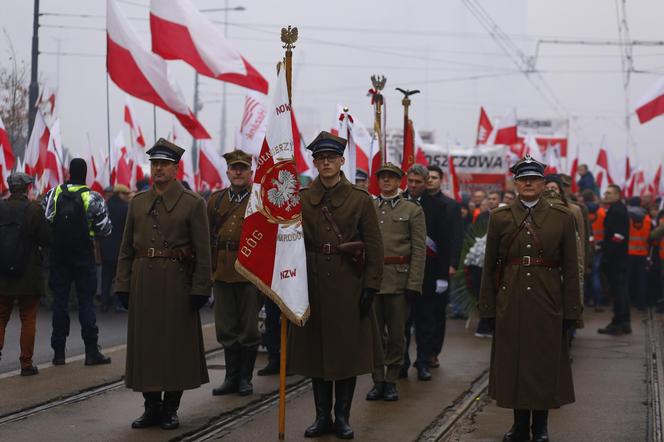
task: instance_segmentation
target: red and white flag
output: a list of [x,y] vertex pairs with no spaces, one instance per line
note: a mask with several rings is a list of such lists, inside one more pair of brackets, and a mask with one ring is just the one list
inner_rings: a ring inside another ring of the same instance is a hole
[[126,95],[125,99],[124,116],[124,122],[129,126],[132,143],[145,149],[146,144],[141,127],[138,123],[135,113],[133,109],[133,105],[130,96]]
[[256,157],[259,155],[265,135],[266,127],[267,111],[265,103],[266,95],[253,91],[248,91],[245,97],[244,108],[240,128],[236,140],[236,148],[240,149]]
[[166,59],[180,59],[189,64],[202,75],[231,83],[266,94],[268,90],[268,83],[225,38],[223,32],[198,10],[190,0],[151,0],[150,7],[150,25],[152,37],[152,50]]
[[651,185],[650,186],[650,190],[655,196],[655,197],[659,196],[661,192],[660,191],[662,172],[662,164],[660,163],[657,169],[655,174]]
[[649,90],[645,93],[637,103],[636,109],[635,111],[641,124],[643,124],[658,116],[659,115],[664,114],[664,77],[661,77],[656,83],[651,86]]
[[131,26],[127,18],[119,8],[115,0],[107,0],[107,70],[110,77],[118,87],[133,96],[151,103],[173,114],[195,139],[210,138],[209,134],[193,115],[177,85],[171,77],[166,62],[159,56],[144,49],[136,32]]
[[424,142],[419,133],[419,132],[413,124],[413,129],[415,136],[415,162],[422,165],[429,166],[429,162],[424,152]]
[[48,148],[50,140],[50,131],[42,115],[41,111],[37,111],[31,134],[25,151],[24,158],[26,169],[26,173],[33,176],[41,177],[45,167]]
[[518,142],[516,109],[511,109],[499,120],[496,126],[490,135],[486,144],[494,145],[498,144],[511,145]]
[[199,153],[198,164],[199,186],[199,190],[216,190],[224,188],[224,176],[227,169],[225,161],[214,148],[210,140],[198,140]]
[[449,186],[450,194],[456,201],[461,202],[462,200],[460,190],[460,186],[458,176],[456,172],[454,161],[454,157],[451,153],[451,150],[448,144],[448,182]]
[[[347,146],[343,156],[347,159],[343,171],[349,181],[354,182],[355,172],[359,169],[369,172],[370,168],[369,160],[371,153],[371,148],[372,138],[364,125],[345,110],[343,105],[337,104],[336,108],[335,119],[330,132],[348,140]],[[355,166],[352,166],[349,162],[352,157]],[[350,173],[352,169],[352,176]]]
[[303,326],[308,318],[309,312],[306,254],[303,233],[299,185],[294,157],[291,113],[286,84],[285,73],[283,68],[278,76],[274,102],[270,109],[266,135],[259,159],[249,202],[246,211],[235,269],[278,305],[285,316],[296,325]]
[[13,168],[15,163],[15,159],[12,148],[10,144],[9,135],[1,118],[0,119],[0,193],[8,190],[7,179]]
[[579,191],[578,184],[576,177],[578,173],[579,158],[579,149],[577,144],[577,146],[576,155],[574,159],[570,168],[569,174],[572,178],[571,189],[572,193],[576,193]]
[[490,120],[483,107],[480,107],[480,115],[478,123],[477,132],[476,145],[486,144],[493,130],[493,126]]
[[41,190],[44,192],[63,183],[64,181],[64,176],[63,169],[60,158],[62,157],[62,147],[60,129],[60,121],[57,119],[50,130],[50,137],[46,153],[46,159],[44,165],[44,169],[41,181]]
[[193,155],[191,149],[186,149],[181,158],[179,166],[177,175],[177,179],[184,182],[187,182],[190,187],[193,191],[198,191],[198,185],[193,165]]
[[121,184],[131,188],[132,186],[132,169],[130,162],[127,145],[122,131],[120,131],[114,140],[111,152],[111,185]]
[[545,154],[545,158],[544,162],[547,166],[545,170],[545,174],[557,174],[562,172],[561,162],[560,157],[560,151],[558,146],[551,146],[547,148]]
[[303,175],[311,177],[311,169],[313,169],[313,164],[306,160],[309,157],[306,153],[306,147],[303,141],[297,122],[294,110],[291,105],[291,121],[293,136],[293,145],[295,162],[298,175]]

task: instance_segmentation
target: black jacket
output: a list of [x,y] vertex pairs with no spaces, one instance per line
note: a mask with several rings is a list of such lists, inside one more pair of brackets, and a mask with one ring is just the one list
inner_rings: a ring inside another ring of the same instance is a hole
[[113,227],[110,235],[101,239],[100,243],[101,255],[102,261],[117,261],[124,232],[126,219],[128,211],[129,204],[123,201],[119,196],[114,194],[110,197],[106,203],[110,220]]
[[450,251],[450,246],[446,235],[447,215],[447,206],[439,199],[426,193],[422,195],[419,199],[411,198],[407,191],[403,194],[406,198],[418,200],[424,212],[426,225],[427,237],[432,239],[437,249],[437,256],[431,256],[427,249],[424,280],[422,291],[422,295],[430,295],[434,293],[437,279],[449,279]]
[[458,202],[440,191],[432,196],[439,198],[445,204],[446,210],[446,220],[444,225],[444,229],[446,238],[444,243],[448,244],[448,248],[450,256],[449,261],[450,265],[458,270],[460,256],[462,247],[464,230],[463,225],[463,221],[461,213],[461,206]]
[[[626,265],[628,253],[629,231],[629,217],[626,206],[621,201],[610,205],[607,211],[604,223],[604,239],[602,243],[602,260],[613,265]],[[620,242],[614,241],[614,234],[620,234],[625,238]]]

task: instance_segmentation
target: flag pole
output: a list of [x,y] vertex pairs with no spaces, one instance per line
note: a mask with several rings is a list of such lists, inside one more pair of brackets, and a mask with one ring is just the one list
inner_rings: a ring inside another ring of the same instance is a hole
[[106,106],[107,114],[106,118],[107,122],[107,141],[108,159],[109,177],[109,181],[112,174],[111,153],[111,148],[110,125],[110,115],[109,92],[109,75],[107,71],[106,80]]
[[[287,337],[288,318],[281,312],[280,361],[279,406],[278,440],[285,440],[285,435],[286,377]],[[292,49],[295,48],[294,44],[297,40],[298,36],[298,29],[290,26],[281,29],[281,40],[283,44],[283,48],[286,49],[284,60],[284,64],[289,102],[292,106]]]
[[384,100],[381,92],[385,86],[386,82],[386,77],[382,75],[372,75],[371,79],[373,87],[372,94],[373,92],[373,101],[375,113],[374,128],[375,135],[378,140],[380,153],[381,153],[381,163],[385,163],[387,159],[387,156],[385,139],[383,135],[383,129],[382,124],[383,120],[382,113],[382,108]]
[[396,88],[397,91],[401,92],[404,96],[402,100],[402,104],[404,108],[404,120],[403,139],[402,162],[403,163],[405,158],[406,138],[406,134],[408,133],[409,121],[409,107],[411,103],[410,96],[416,94],[420,92],[419,90],[405,90],[400,88]]
[[157,126],[156,109],[156,105],[153,105],[153,135],[154,143],[156,143],[157,139]]

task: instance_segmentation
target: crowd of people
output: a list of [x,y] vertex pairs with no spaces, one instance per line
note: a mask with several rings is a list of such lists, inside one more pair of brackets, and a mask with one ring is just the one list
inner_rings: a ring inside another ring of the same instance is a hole
[[[372,373],[373,385],[364,398],[369,401],[399,401],[398,381],[414,367],[418,381],[430,381],[440,363],[448,318],[480,317],[474,335],[505,343],[492,353],[491,394],[501,406],[514,409],[514,426],[503,440],[528,440],[531,415],[533,440],[547,441],[546,410],[574,401],[567,344],[582,321],[583,304],[598,311],[613,303],[613,320],[598,333],[617,335],[631,332],[630,306],[643,310],[661,300],[664,270],[664,225],[659,200],[649,193],[624,201],[619,186],[610,185],[602,197],[587,166],[579,166],[580,179],[561,174],[545,174],[545,166],[527,156],[511,169],[516,177],[499,190],[477,188],[458,202],[441,191],[445,175],[441,167],[416,164],[406,171],[388,162],[375,172],[381,193],[373,198],[365,191],[368,173],[358,170],[357,183],[349,183],[341,171],[346,140],[324,132],[309,145],[319,176],[300,192],[309,277],[310,318],[304,327],[292,327],[289,336],[289,371],[312,378],[316,418],[304,435],[313,438],[330,432],[345,440],[354,436],[349,420],[357,375]],[[101,285],[101,311],[129,312],[125,385],[144,394],[145,413],[131,424],[134,429],[156,426],[171,430],[179,425],[177,413],[183,391],[208,382],[199,309],[213,303],[217,340],[224,347],[225,379],[212,395],[250,395],[259,345],[267,346],[268,364],[256,373],[261,376],[280,373],[280,309],[235,269],[244,216],[251,191],[254,159],[240,149],[224,154],[230,186],[203,198],[175,179],[183,149],[161,138],[148,152],[152,178],[138,194],[119,184],[98,195],[84,184],[88,167],[83,159],[71,160],[68,181],[30,202],[31,176],[13,172],[8,179],[10,194],[0,205],[0,352],[11,312],[17,304],[21,322],[21,376],[39,374],[33,360],[36,316],[47,286],[53,296],[51,344],[54,365],[66,364],[66,343],[70,330],[69,295],[74,285],[87,366],[111,363],[98,346],[95,295]],[[558,332],[566,344],[551,352],[561,364],[522,363],[524,370],[539,370],[540,383],[532,386],[515,372],[521,344],[531,351]],[[547,326],[519,345],[515,324],[532,327],[511,298]],[[529,291],[539,294],[543,289],[555,307],[554,320],[542,313],[542,305],[523,297]],[[362,260],[348,258],[345,243],[361,244]],[[459,296],[462,284],[475,301],[470,307]],[[265,334],[259,332],[259,311],[265,309]],[[414,334],[415,360],[410,359],[411,334]],[[552,378],[565,380],[561,385],[548,388]]]

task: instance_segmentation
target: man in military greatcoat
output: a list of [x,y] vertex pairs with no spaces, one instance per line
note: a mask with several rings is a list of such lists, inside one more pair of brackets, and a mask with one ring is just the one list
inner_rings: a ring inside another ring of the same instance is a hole
[[[316,415],[315,421],[305,432],[305,437],[317,437],[333,431],[339,438],[352,439],[354,434],[349,424],[349,417],[357,376],[371,372],[376,364],[375,358],[382,358],[380,342],[372,309],[374,294],[380,289],[383,269],[383,246],[375,210],[370,194],[349,182],[341,171],[346,140],[323,131],[308,147],[312,152],[319,175],[308,188],[300,191],[304,234],[307,251],[308,284],[311,315],[304,327],[292,327],[289,346],[289,371],[312,378]],[[333,389],[335,394],[334,422],[332,416]]]
[[177,414],[183,390],[193,389],[208,381],[199,310],[206,302],[210,293],[210,255],[209,232],[205,202],[199,195],[184,188],[176,178],[183,149],[162,138],[146,153],[150,154],[152,186],[149,190],[137,194],[130,203],[118,264],[116,280],[116,294],[129,313],[125,383],[127,387],[143,393],[145,409],[143,415],[132,423],[133,429],[159,425],[164,429],[173,429],[179,426]]
[[398,401],[396,382],[403,359],[405,347],[405,325],[410,313],[410,302],[421,294],[426,253],[425,252],[426,228],[423,210],[416,201],[405,199],[399,192],[399,186],[404,172],[392,163],[386,163],[376,173],[381,193],[374,201],[383,240],[384,266],[381,288],[374,301],[374,311],[379,332],[385,336],[383,345],[384,362],[376,366],[372,374],[374,385],[365,398],[370,401],[382,399],[388,401]]
[[213,276],[214,282],[213,289],[215,301],[214,308],[217,339],[224,347],[226,371],[224,383],[213,391],[213,395],[224,395],[234,393],[244,396],[253,393],[252,378],[260,336],[258,325],[258,316],[263,300],[256,287],[236,272],[234,265],[242,230],[242,223],[250,196],[252,176],[252,156],[241,150],[235,150],[224,155],[228,166],[227,175],[231,184],[228,188],[213,194],[208,201],[208,214],[212,236],[212,250],[216,258],[216,265]]
[[514,409],[514,425],[504,436],[503,441],[529,441],[541,442],[548,441],[548,410],[575,401],[568,345],[568,334],[582,315],[575,220],[568,208],[543,198],[545,165],[527,156],[512,166],[518,198],[509,205],[494,209],[490,214],[479,304],[480,317],[489,319],[494,332],[489,388],[489,393],[499,407]]

